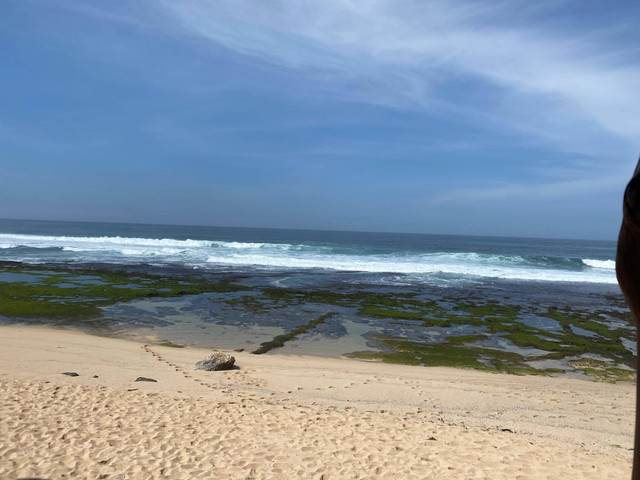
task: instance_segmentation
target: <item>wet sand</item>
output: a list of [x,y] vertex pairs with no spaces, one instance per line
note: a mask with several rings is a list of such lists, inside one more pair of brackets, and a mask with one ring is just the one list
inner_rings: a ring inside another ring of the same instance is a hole
[[[112,479],[151,478],[308,479],[428,479],[605,479],[630,477],[635,393],[633,385],[597,383],[563,377],[522,377],[454,369],[398,366],[352,360],[276,354],[259,355],[232,352],[239,368],[225,372],[194,371],[194,364],[211,351],[156,346],[56,329],[2,326],[0,332],[0,478],[103,478]],[[158,382],[134,382],[142,375]],[[77,372],[77,377],[64,376],[61,372]]]

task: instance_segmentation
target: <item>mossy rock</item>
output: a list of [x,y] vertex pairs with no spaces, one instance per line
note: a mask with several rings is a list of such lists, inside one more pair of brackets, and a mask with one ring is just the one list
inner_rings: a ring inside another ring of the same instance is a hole
[[620,368],[603,361],[592,359],[585,358],[581,359],[568,361],[569,366],[577,370],[581,370],[587,375],[591,377],[596,381],[611,383],[615,383],[619,381],[630,382],[636,381],[636,372],[632,370]]
[[306,324],[297,327],[291,331],[275,337],[269,341],[261,343],[260,347],[250,353],[257,354],[263,354],[273,349],[283,347],[286,342],[292,340],[296,337],[309,331],[324,323],[329,318],[338,313],[335,312],[328,312],[311,321]]
[[[86,269],[63,271],[54,267],[46,267],[53,273],[41,274],[44,278],[36,282],[0,282],[0,315],[11,318],[30,319],[63,319],[68,321],[87,320],[96,318],[101,315],[100,307],[143,298],[168,298],[206,293],[224,293],[244,291],[250,288],[225,282],[214,282],[186,277],[168,278],[159,276]],[[99,284],[77,282],[73,280],[82,275],[98,278]],[[20,269],[13,266],[0,269],[24,272],[33,271],[33,267],[25,266]]]
[[178,344],[175,343],[168,340],[163,340],[157,345],[160,346],[172,348],[184,348],[184,345]]

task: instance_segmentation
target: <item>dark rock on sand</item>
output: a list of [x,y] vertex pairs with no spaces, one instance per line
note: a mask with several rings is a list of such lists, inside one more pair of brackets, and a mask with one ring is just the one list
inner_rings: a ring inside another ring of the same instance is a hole
[[135,379],[134,382],[156,382],[157,384],[157,380],[151,378],[143,377],[139,377]]
[[61,374],[72,377],[76,377],[80,375],[75,372],[64,372]]
[[220,352],[214,352],[207,356],[204,360],[197,362],[195,368],[200,370],[213,371],[224,370],[228,370],[232,368],[235,362],[235,358],[231,355]]

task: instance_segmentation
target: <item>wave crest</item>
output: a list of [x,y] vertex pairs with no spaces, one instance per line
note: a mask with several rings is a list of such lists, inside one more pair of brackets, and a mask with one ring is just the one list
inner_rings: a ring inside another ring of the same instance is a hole
[[175,263],[192,266],[215,268],[222,266],[244,268],[289,269],[308,269],[410,275],[419,281],[419,276],[448,275],[466,277],[569,282],[615,283],[615,261],[532,255],[509,255],[469,252],[392,251],[376,248],[353,246],[249,242],[160,238],[108,237],[84,237],[0,234],[0,250],[5,258],[11,259],[11,251],[19,251],[21,256],[30,249],[29,257],[33,262],[60,261],[99,262],[124,264],[145,262],[152,258],[152,263]]
[[601,269],[611,270],[615,270],[616,265],[614,260],[604,260],[586,259],[582,259],[582,263],[589,267]]

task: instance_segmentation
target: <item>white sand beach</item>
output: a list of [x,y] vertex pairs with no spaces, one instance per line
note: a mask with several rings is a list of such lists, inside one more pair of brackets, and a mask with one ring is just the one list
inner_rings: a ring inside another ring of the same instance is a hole
[[[211,351],[162,347],[50,328],[4,326],[0,330],[0,478],[174,479],[431,479],[617,479],[630,477],[635,393],[633,385],[596,383],[577,379],[506,375],[445,368],[408,367],[343,359],[233,352],[238,368],[224,372],[195,371],[193,365]],[[136,377],[149,377],[158,382],[135,382]],[[77,372],[76,378],[62,372]]]

